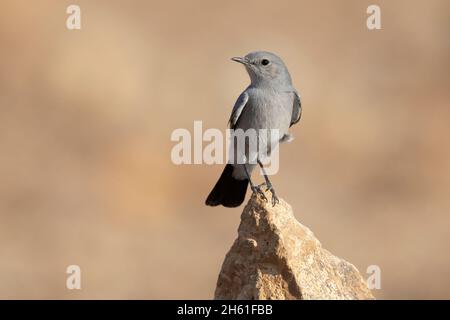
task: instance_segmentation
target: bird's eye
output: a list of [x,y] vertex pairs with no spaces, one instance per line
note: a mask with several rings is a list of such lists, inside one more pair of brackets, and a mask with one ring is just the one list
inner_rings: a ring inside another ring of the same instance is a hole
[[267,59],[263,59],[261,62],[262,65],[265,66],[269,64],[271,62]]

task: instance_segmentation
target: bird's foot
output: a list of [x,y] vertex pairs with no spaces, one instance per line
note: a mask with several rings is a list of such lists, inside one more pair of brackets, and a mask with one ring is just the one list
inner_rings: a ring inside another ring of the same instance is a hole
[[273,207],[277,204],[279,203],[279,198],[278,198],[272,185],[271,184],[267,184],[267,188],[266,190],[271,192],[272,196],[271,201]]
[[264,191],[262,189],[262,185],[257,185],[259,186],[252,186],[251,188],[253,193],[255,193],[255,194],[260,196],[263,200],[267,202],[268,200],[266,196],[265,195]]

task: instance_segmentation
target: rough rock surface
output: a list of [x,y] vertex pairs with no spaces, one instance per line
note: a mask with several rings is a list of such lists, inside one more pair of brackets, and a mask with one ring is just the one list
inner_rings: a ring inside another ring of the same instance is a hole
[[[343,299],[374,299],[365,282],[355,267],[350,263],[333,255],[322,247],[320,242],[308,228],[300,224],[295,218],[291,207],[282,200],[274,207],[268,202],[262,200],[259,196],[253,195],[242,214],[237,238],[225,258],[217,283],[215,294],[215,299]],[[269,200],[270,194],[266,193]]]

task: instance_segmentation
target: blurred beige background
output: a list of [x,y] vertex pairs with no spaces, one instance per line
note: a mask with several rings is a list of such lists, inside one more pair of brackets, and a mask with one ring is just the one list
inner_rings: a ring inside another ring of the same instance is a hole
[[[450,196],[450,92],[450,2],[446,0],[416,1],[376,1],[382,9],[382,31],[366,30],[366,8],[372,1],[130,1],[8,1],[0,3],[0,298],[159,298],[211,298],[223,258],[235,238],[241,209],[207,208],[202,203],[222,170],[222,165],[174,166],[170,160],[172,129],[192,128],[194,120],[204,120],[204,126],[224,129],[234,101],[249,81],[244,69],[228,59],[258,49],[273,51],[283,57],[302,96],[304,114],[301,123],[292,129],[297,140],[281,149],[281,171],[272,179],[280,195],[292,205],[299,220],[311,228],[329,251],[354,263],[364,275],[369,264],[382,267],[382,289],[374,292],[377,298],[450,298]],[[77,3],[82,9],[82,31],[70,31],[65,28],[67,5]],[[78,264],[82,270],[82,291],[70,291],[65,288],[67,265]]]

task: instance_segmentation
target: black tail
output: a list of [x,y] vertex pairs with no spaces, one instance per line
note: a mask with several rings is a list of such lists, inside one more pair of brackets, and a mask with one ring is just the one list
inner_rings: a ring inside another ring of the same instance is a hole
[[231,164],[227,164],[223,172],[218,181],[209,195],[206,201],[206,205],[213,206],[222,205],[226,207],[236,207],[242,204],[245,198],[247,188],[248,184],[248,180],[238,180],[232,177],[233,168]]

